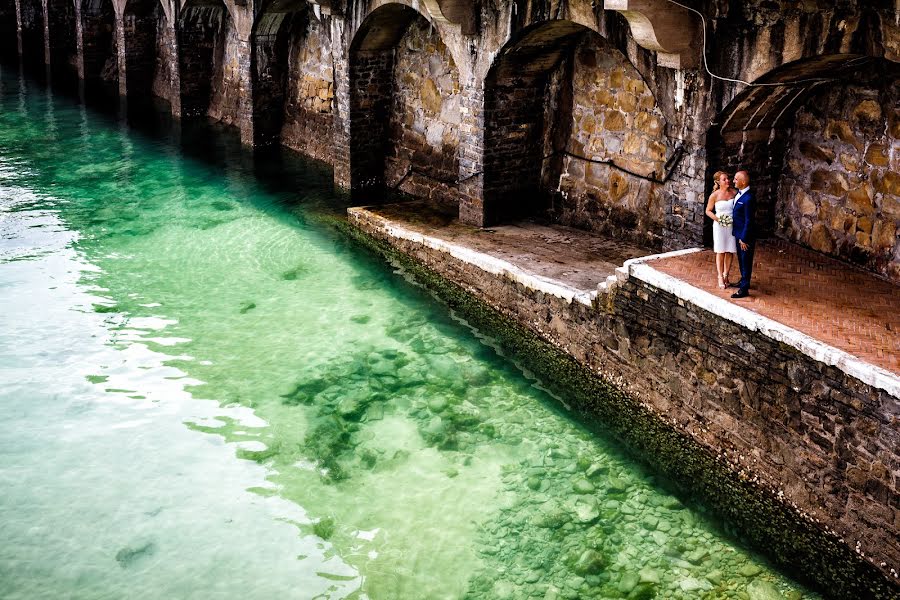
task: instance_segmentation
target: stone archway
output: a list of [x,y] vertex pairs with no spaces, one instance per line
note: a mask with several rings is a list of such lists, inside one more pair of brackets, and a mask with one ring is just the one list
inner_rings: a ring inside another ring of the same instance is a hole
[[177,35],[179,50],[179,72],[182,115],[186,117],[205,117],[209,114],[215,82],[221,80],[224,59],[225,35],[230,23],[230,18],[227,8],[221,0],[214,0],[210,2],[189,2],[181,10]]
[[526,28],[503,48],[494,61],[485,81],[484,144],[484,178],[483,189],[485,225],[528,216],[542,216],[557,222],[661,247],[664,222],[662,179],[670,144],[665,137],[666,123],[654,97],[635,68],[622,53],[595,32],[572,21],[548,21]]
[[[263,146],[280,144],[282,131],[286,118],[286,104],[293,90],[289,91],[288,83],[291,78],[291,69],[293,56],[295,63],[303,58],[294,45],[302,47],[309,26],[310,12],[307,4],[299,0],[273,0],[264,7],[257,17],[252,36],[252,55],[254,145]],[[320,108],[320,104],[329,103],[327,112],[330,116],[330,100],[333,95],[333,86],[330,97],[326,86],[326,98],[318,98],[320,87],[315,85],[315,100],[313,108]],[[311,81],[306,79],[296,84],[304,86],[303,93]]]
[[74,0],[47,0],[48,12],[48,24],[50,59],[54,72],[75,72],[77,68],[76,15]]
[[752,86],[728,105],[709,131],[710,169],[749,170],[758,203],[756,221],[762,235],[776,235],[861,266],[900,282],[900,248],[896,233],[900,225],[900,117],[896,108],[900,103],[900,63],[867,56],[843,54],[816,57],[785,65],[754,82],[780,85]]
[[[153,93],[158,60],[158,32],[164,27],[166,16],[158,0],[127,0],[123,15],[124,41],[124,77],[120,76],[125,82],[125,90],[128,96],[139,98],[149,98]],[[122,83],[120,78],[120,89]]]
[[22,41],[22,57],[25,64],[32,67],[45,65],[44,26],[44,15],[41,0],[20,0],[21,33]]
[[80,11],[82,38],[83,77],[86,81],[102,81],[115,83],[118,78],[117,50],[115,29],[116,25],[116,18],[112,0],[82,0]]
[[365,192],[369,201],[378,201],[385,188],[395,188],[414,196],[449,203],[458,202],[460,95],[459,73],[451,54],[438,32],[421,13],[405,5],[387,4],[371,12],[360,27],[350,47],[349,81],[350,185],[352,192]]

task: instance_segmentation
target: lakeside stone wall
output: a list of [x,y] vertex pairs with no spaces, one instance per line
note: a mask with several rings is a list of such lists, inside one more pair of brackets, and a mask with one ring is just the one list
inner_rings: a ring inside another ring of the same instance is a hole
[[[769,337],[709,312],[632,275],[598,296],[593,306],[572,302],[489,273],[446,252],[386,233],[378,222],[353,209],[350,223],[393,247],[536,334],[627,393],[720,460],[740,479],[751,482],[764,494],[797,509],[826,538],[863,558],[893,581],[900,562],[900,496],[897,474],[900,463],[900,435],[895,422],[900,410],[900,399]],[[819,573],[826,581],[841,574]],[[816,554],[812,546],[800,552]],[[790,550],[769,548],[777,554]],[[741,514],[730,514],[740,522]]]

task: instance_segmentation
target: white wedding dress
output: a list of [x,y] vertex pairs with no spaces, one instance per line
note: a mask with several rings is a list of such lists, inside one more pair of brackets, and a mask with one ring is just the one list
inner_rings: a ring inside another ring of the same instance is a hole
[[[715,253],[736,253],[736,239],[733,234],[733,226],[725,227],[714,221],[713,224],[713,248]],[[717,217],[727,216],[732,217],[735,202],[734,199],[717,201],[714,206],[714,211]]]

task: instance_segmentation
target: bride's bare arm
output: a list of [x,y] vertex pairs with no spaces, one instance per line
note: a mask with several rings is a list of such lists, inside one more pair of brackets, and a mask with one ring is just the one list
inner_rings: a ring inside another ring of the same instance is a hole
[[709,197],[707,204],[705,214],[710,217],[713,221],[718,222],[718,218],[713,211],[718,195],[718,191],[712,193]]

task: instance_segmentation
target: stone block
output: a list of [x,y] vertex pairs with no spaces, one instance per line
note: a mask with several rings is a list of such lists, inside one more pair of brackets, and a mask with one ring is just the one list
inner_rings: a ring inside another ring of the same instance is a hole
[[852,114],[857,120],[865,122],[874,123],[881,121],[882,117],[882,113],[880,105],[875,100],[862,100],[854,109]]
[[808,243],[810,247],[817,251],[825,253],[831,253],[834,249],[834,241],[828,228],[822,223],[818,222],[813,227],[809,237]]
[[841,165],[848,171],[853,172],[858,170],[860,165],[859,156],[847,153],[841,153],[840,158]]
[[827,170],[815,170],[811,176],[810,189],[817,192],[820,192],[839,197],[849,190],[846,180],[843,175],[835,171]]
[[422,82],[419,91],[419,95],[422,105],[426,112],[432,115],[438,115],[441,111],[442,101],[440,93],[434,81],[430,78],[425,78]]
[[848,122],[837,120],[829,120],[826,127],[826,137],[833,139],[838,139],[843,142],[852,145],[859,151],[863,151],[863,145],[853,131]]
[[622,131],[626,126],[626,121],[624,113],[617,111],[610,111],[605,114],[604,125],[605,129],[612,131]]
[[871,215],[874,211],[873,194],[873,190],[871,185],[867,183],[850,191],[848,195],[848,206],[858,215]]
[[630,113],[635,112],[637,108],[637,98],[635,95],[628,93],[619,93],[617,96],[618,106],[622,111]]
[[635,118],[635,127],[641,131],[655,138],[659,137],[662,129],[662,121],[657,117],[647,112],[639,112]]
[[806,141],[801,141],[799,145],[799,151],[804,157],[817,162],[824,162],[830,165],[834,161],[835,157],[834,151],[826,147]]
[[612,89],[620,89],[623,87],[625,76],[623,68],[618,68],[611,71],[609,75],[609,87]]
[[896,244],[896,226],[893,221],[883,220],[878,220],[873,228],[872,241],[872,247],[877,251],[893,249]]
[[817,214],[818,208],[816,204],[805,191],[801,189],[797,189],[797,193],[795,201],[797,204],[801,214],[805,216],[811,216]]
[[889,194],[895,196],[900,196],[900,173],[889,171],[885,171],[873,177],[873,180],[875,191],[885,194]]
[[642,137],[632,132],[628,132],[625,136],[622,151],[625,154],[640,154],[642,142]]
[[883,144],[874,143],[869,145],[865,155],[865,161],[869,164],[873,166],[885,167],[889,165],[888,147]]
[[874,224],[873,220],[869,217],[861,217],[856,220],[857,235],[861,232],[867,234],[867,235],[872,233]]

